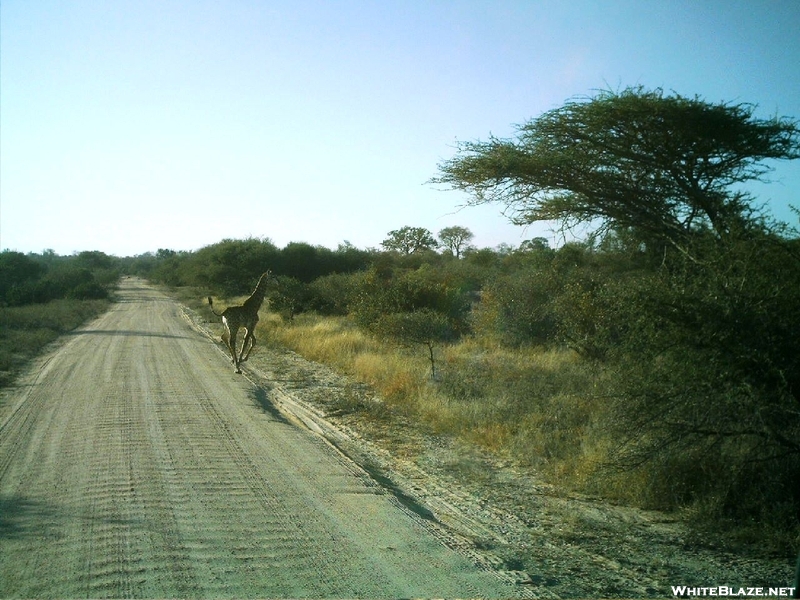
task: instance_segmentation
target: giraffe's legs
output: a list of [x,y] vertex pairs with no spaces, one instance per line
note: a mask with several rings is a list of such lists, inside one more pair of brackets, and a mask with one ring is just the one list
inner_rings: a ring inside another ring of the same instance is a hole
[[239,362],[237,357],[236,344],[238,329],[231,329],[228,342],[228,347],[231,354],[232,360],[232,364],[234,365],[236,373],[240,373]]
[[255,345],[256,341],[254,334],[252,329],[249,328],[245,331],[247,332],[243,342],[242,349],[239,360],[242,362],[247,361],[251,352]]

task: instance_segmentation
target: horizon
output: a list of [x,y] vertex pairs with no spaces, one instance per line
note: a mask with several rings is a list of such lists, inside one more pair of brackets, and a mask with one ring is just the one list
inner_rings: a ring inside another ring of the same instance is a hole
[[[101,250],[90,248],[73,251],[69,253],[59,253],[50,247],[37,251],[29,251],[25,252],[10,248],[0,249],[0,253],[9,252],[17,252],[28,255],[45,257],[51,253],[58,258],[66,258],[75,257],[82,253],[100,252],[110,257],[119,259],[136,258],[150,255],[154,256],[162,250],[178,253],[194,253],[208,247],[229,242],[238,242],[254,240],[259,242],[272,244],[279,251],[285,250],[287,246],[295,244],[306,245],[316,248],[320,248],[335,252],[340,251],[349,244],[354,249],[363,252],[375,252],[380,253],[397,251],[383,249],[379,246],[361,247],[351,244],[348,240],[344,240],[334,247],[303,241],[292,240],[281,246],[275,243],[268,237],[246,237],[242,238],[225,238],[198,248],[190,249],[158,248],[131,255],[124,255],[110,254]],[[514,250],[518,249],[521,244],[535,238],[527,238],[522,240],[520,244],[514,245],[503,242],[494,246],[476,246],[472,244],[462,250],[462,255],[472,251],[489,250],[501,252],[507,249]],[[441,254],[450,250],[440,247],[429,250]],[[434,236],[438,238],[437,232],[431,232]],[[558,249],[558,247],[549,246],[553,249]]]

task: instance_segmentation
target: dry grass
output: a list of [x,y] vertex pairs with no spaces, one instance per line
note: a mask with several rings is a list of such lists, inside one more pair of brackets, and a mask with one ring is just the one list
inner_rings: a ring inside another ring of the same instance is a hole
[[495,343],[472,339],[436,349],[439,375],[432,381],[424,348],[402,348],[379,341],[361,330],[346,318],[300,315],[291,323],[283,321],[279,315],[271,314],[260,321],[261,338],[289,348],[309,359],[324,363],[373,387],[389,408],[400,411],[437,432],[458,436],[500,455],[535,466],[555,481],[573,488],[586,486],[604,458],[608,443],[598,425],[601,407],[588,399],[597,377],[573,352],[561,350],[524,349],[512,350]]
[[65,333],[70,331],[107,310],[110,304],[108,300],[56,300],[43,304],[34,304],[16,307],[0,307],[0,387],[8,385],[28,360],[42,351],[46,345],[52,342]]
[[426,364],[422,355],[418,358],[408,354],[401,349],[388,346],[366,334],[345,318],[300,315],[292,323],[285,323],[279,315],[271,314],[258,324],[263,338],[272,340],[297,352],[306,358],[329,365],[370,385],[389,403],[403,405],[412,400],[426,384]]

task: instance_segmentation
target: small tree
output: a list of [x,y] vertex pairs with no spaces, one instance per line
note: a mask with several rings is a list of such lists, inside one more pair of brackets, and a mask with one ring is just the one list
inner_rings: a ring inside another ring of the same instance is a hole
[[551,250],[547,239],[543,237],[536,237],[520,243],[519,251],[526,252],[550,252]]
[[439,239],[442,245],[451,250],[453,254],[456,258],[460,258],[461,252],[467,248],[470,241],[474,238],[474,234],[467,228],[458,226],[452,226],[440,230],[438,234]]
[[398,230],[390,231],[387,238],[381,244],[385,250],[396,251],[401,253],[407,255],[422,251],[435,249],[438,245],[436,241],[429,230],[419,227],[413,227],[405,226]]
[[455,338],[456,334],[447,317],[436,311],[424,308],[413,312],[392,313],[382,316],[374,327],[377,333],[406,346],[421,345],[426,346],[431,368],[431,378],[436,378],[436,362],[434,350],[439,344],[449,342]]
[[279,312],[290,321],[293,321],[295,315],[305,310],[307,305],[311,299],[311,293],[308,285],[299,280],[292,277],[284,276],[277,277],[277,285],[275,291],[270,298],[271,307]]

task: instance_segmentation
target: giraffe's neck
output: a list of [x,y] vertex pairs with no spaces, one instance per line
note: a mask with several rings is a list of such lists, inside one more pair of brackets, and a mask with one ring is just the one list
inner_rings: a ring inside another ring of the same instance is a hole
[[261,277],[255,289],[249,298],[244,302],[243,306],[249,309],[257,312],[263,302],[266,293],[266,289],[269,277],[269,273],[264,273]]

